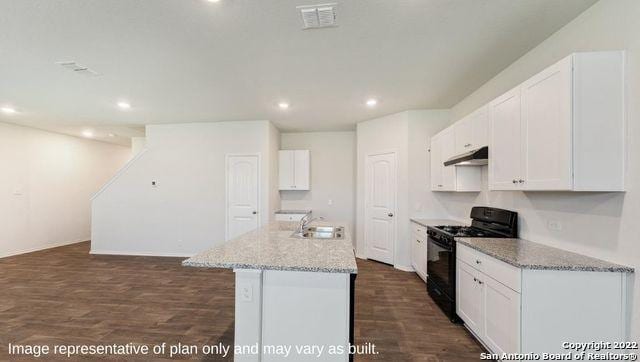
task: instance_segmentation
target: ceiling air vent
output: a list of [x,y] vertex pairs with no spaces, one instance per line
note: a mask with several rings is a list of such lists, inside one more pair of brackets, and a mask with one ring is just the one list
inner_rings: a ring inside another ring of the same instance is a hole
[[76,74],[88,76],[96,76],[100,75],[99,73],[85,66],[79,64],[74,61],[60,61],[62,62],[57,62],[55,63],[73,72]]
[[337,26],[336,19],[336,3],[331,3],[329,4],[325,4],[302,6],[296,7],[300,12],[303,24],[303,29],[310,29]]

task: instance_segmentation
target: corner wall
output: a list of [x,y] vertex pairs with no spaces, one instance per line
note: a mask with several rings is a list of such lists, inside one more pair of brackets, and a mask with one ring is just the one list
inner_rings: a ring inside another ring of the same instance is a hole
[[376,119],[362,122],[357,124],[357,161],[356,248],[358,257],[367,258],[364,236],[365,218],[365,176],[366,158],[368,154],[393,150],[397,152],[398,172],[396,216],[397,228],[397,238],[394,250],[394,267],[403,270],[412,271],[409,238],[410,216],[442,217],[444,210],[432,193],[426,192],[429,188],[430,170],[428,162],[428,146],[430,138],[450,123],[450,114],[448,110],[411,110]]
[[[260,221],[263,226],[269,221],[278,196],[274,193],[277,165],[272,156],[277,153],[279,133],[269,121],[246,121],[163,125],[148,126],[146,131],[147,141],[146,151],[141,154],[107,187],[93,200],[92,253],[105,254],[172,256],[189,256],[225,241],[226,215],[226,154],[260,153],[261,157],[260,174]],[[151,185],[151,181],[156,181],[156,188]]]
[[90,198],[126,161],[130,155],[130,148],[53,133],[31,128],[0,123],[0,163],[2,170],[0,183],[0,257],[4,257],[63,245],[90,239]]

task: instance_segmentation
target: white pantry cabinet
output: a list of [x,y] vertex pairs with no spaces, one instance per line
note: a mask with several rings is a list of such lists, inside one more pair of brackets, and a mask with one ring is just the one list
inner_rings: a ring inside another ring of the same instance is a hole
[[426,227],[423,226],[414,222],[411,222],[410,240],[411,244],[411,260],[412,266],[420,278],[426,281],[427,273],[427,238]]
[[310,150],[279,150],[279,190],[310,190]]
[[576,53],[561,60],[490,103],[489,189],[493,190],[556,191],[624,191],[625,155],[624,74],[624,53],[619,51]]
[[625,272],[519,269],[458,242],[456,256],[456,313],[464,322],[466,327],[493,353],[567,353],[561,343],[578,337],[585,341],[627,341],[626,321],[629,317],[626,306],[627,278]]
[[432,191],[476,192],[481,190],[481,168],[468,166],[444,166],[444,162],[457,154],[455,147],[456,138],[455,125],[447,128],[431,138],[430,154],[431,188]]
[[488,115],[488,107],[484,106],[458,121],[454,124],[455,134],[455,153],[460,154],[483,147],[488,145],[489,120]]

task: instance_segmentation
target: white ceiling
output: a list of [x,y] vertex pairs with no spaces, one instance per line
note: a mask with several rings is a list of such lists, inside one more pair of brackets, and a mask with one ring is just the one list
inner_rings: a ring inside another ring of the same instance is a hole
[[[449,108],[520,56],[593,4],[592,0],[338,0],[338,27],[303,31],[296,7],[325,1],[275,0],[221,0],[217,3],[197,0],[0,0],[0,106],[14,106],[20,113],[12,115],[0,114],[0,121],[22,124],[77,135],[85,128],[91,128],[107,141],[126,143],[126,137],[142,134],[144,124],[233,120],[270,119],[284,131],[348,130],[360,121],[408,109],[423,108]],[[55,63],[71,59],[100,73],[97,77],[79,76]],[[114,105],[121,100],[129,101],[133,108],[125,113]],[[377,97],[381,102],[371,110],[363,104],[368,97]],[[276,106],[281,101],[290,102],[291,108],[284,112]],[[106,137],[106,133],[115,133],[122,137]]]

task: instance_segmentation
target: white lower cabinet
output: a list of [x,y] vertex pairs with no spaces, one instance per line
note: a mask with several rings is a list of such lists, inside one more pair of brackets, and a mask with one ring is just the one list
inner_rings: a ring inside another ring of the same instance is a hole
[[628,341],[627,333],[629,314],[626,302],[628,274],[616,272],[520,269],[457,242],[456,279],[456,312],[468,328],[491,353],[500,355],[504,353],[568,353],[562,346],[563,342],[575,340],[586,341]]
[[413,222],[411,224],[410,238],[411,248],[411,260],[412,266],[420,278],[426,281],[427,273],[427,240],[426,227]]
[[477,277],[480,273],[464,262],[457,262],[457,288],[459,292],[457,294],[457,314],[465,323],[470,330],[478,336],[482,335],[483,309],[483,295],[482,286],[478,281]]
[[301,213],[297,214],[289,213],[276,213],[275,216],[275,220],[278,221],[291,221],[298,222],[305,216],[310,215]]
[[481,281],[482,292],[483,320],[483,331],[484,341],[490,349],[498,353],[513,353],[519,351],[520,311],[520,294],[507,287],[494,279],[487,277]]

